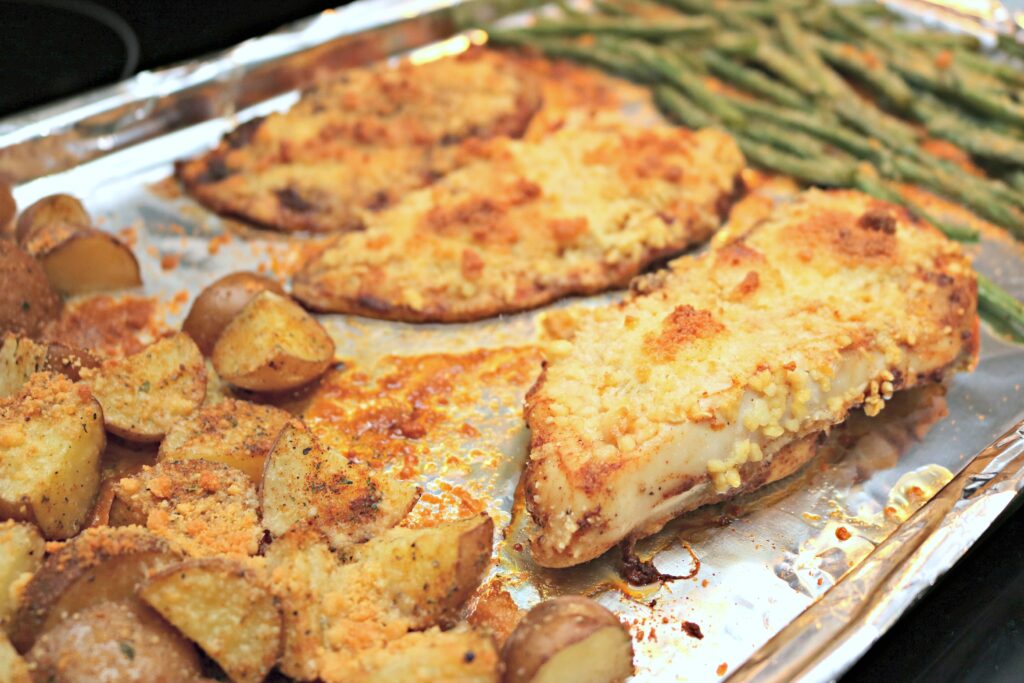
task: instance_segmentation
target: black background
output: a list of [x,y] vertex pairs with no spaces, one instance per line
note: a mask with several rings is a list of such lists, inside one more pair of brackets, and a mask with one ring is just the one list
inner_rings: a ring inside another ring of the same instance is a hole
[[[125,48],[117,34],[79,11],[89,5],[102,5],[124,18],[137,36],[140,48],[136,70],[158,67],[219,50],[336,4],[319,0],[160,1],[136,0],[56,0],[20,2],[0,0],[0,114],[9,113],[118,80],[125,68]],[[982,681],[996,683],[1024,681],[1024,535],[1024,510],[1007,518],[902,619],[843,679],[844,683],[900,681]]]

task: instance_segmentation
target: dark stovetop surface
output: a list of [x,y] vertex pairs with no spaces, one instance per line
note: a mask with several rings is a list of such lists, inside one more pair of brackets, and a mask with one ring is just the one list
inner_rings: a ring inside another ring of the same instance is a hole
[[[175,2],[149,0],[0,0],[0,116],[116,80],[139,69],[153,68],[225,48],[299,18],[340,3],[327,0],[244,0],[179,0]],[[843,679],[843,683],[888,681],[1017,683],[1024,680],[1024,542],[1024,508],[1009,516],[895,625]]]

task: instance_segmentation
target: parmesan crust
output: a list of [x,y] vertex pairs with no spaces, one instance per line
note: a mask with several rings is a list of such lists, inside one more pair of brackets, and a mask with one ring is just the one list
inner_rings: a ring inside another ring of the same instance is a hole
[[393,207],[367,219],[366,231],[339,236],[295,276],[294,295],[313,308],[394,320],[450,322],[472,320],[535,307],[567,295],[594,293],[625,284],[646,266],[712,236],[739,191],[743,157],[731,137],[714,129],[695,132],[673,127],[639,128],[619,120],[603,119],[568,127],[536,142],[503,139],[465,144],[461,152],[473,159],[432,186],[407,195]]
[[526,414],[533,440],[525,477],[528,508],[537,525],[532,547],[536,560],[546,566],[569,566],[591,559],[625,538],[653,533],[674,516],[708,502],[724,499],[792,472],[814,455],[814,436],[843,420],[858,405],[870,416],[878,413],[896,390],[946,378],[952,371],[974,367],[979,345],[976,278],[959,246],[899,208],[851,191],[807,192],[776,210],[740,238],[706,254],[678,259],[667,271],[638,280],[628,300],[580,318],[571,340],[564,340],[527,399]]
[[406,191],[428,184],[451,164],[450,146],[466,138],[521,134],[540,105],[540,87],[508,56],[484,50],[473,50],[463,55],[419,66],[406,62],[393,69],[385,65],[345,71],[338,79],[308,92],[289,112],[247,122],[228,135],[216,149],[196,159],[178,163],[176,173],[188,192],[214,211],[282,230],[343,231],[362,227],[361,210],[376,211],[392,203]]

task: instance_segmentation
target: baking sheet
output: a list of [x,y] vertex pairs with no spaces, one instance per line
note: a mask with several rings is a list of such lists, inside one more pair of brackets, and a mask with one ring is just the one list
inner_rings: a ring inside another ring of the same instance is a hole
[[[957,375],[946,394],[927,389],[899,395],[877,419],[855,417],[834,432],[822,454],[795,476],[745,497],[687,515],[637,547],[665,573],[685,576],[700,562],[693,578],[642,588],[628,587],[616,577],[614,553],[576,569],[540,570],[530,562],[514,490],[529,439],[521,417],[521,400],[532,379],[538,320],[549,309],[463,325],[411,325],[323,315],[345,365],[302,404],[313,427],[337,447],[358,447],[339,425],[338,411],[353,407],[360,417],[379,411],[380,379],[402,367],[444,385],[449,394],[431,426],[404,441],[429,494],[439,499],[457,490],[486,505],[498,523],[495,576],[503,580],[521,606],[561,593],[589,593],[629,622],[636,646],[637,681],[828,680],[837,677],[1015,501],[1024,479],[1024,349],[984,329],[980,364],[974,373]],[[208,149],[240,121],[291,106],[306,79],[452,35],[458,11],[490,14],[510,9],[471,2],[454,5],[421,2],[368,0],[320,16],[212,58],[141,77],[94,95],[0,123],[0,169],[27,180],[14,191],[20,207],[52,192],[71,192],[81,197],[102,228],[133,236],[148,294],[182,305],[218,275],[243,268],[289,272],[302,252],[272,233],[241,229],[167,190],[173,161]],[[987,240],[977,250],[976,266],[1019,297],[1024,297],[1024,260],[1018,247]],[[474,33],[416,53],[424,60],[460,50],[481,37]],[[554,305],[590,305],[616,298],[614,294]],[[188,308],[167,306],[175,324]],[[387,461],[379,466],[395,470],[409,462]]]

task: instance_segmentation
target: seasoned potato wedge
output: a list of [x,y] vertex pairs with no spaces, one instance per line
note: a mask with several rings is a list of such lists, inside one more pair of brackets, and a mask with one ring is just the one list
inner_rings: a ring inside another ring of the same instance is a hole
[[348,563],[343,564],[332,554],[327,543],[313,527],[299,527],[272,543],[266,555],[274,589],[281,601],[285,617],[285,643],[280,668],[286,674],[300,680],[312,680],[327,671],[346,672],[355,654],[368,648],[380,647],[412,630],[456,622],[467,597],[477,588],[490,562],[493,524],[487,514],[421,529],[393,528],[367,543],[346,549]]
[[[395,681],[406,683],[434,683],[438,681],[449,683],[497,683],[499,679],[499,658],[493,641],[488,637],[463,626],[447,631],[442,631],[436,627],[425,631],[406,634],[382,647],[359,653],[343,671],[324,670],[322,677],[326,683],[388,683]],[[565,678],[565,682],[584,679]]]
[[105,601],[137,603],[136,588],[149,572],[181,560],[181,555],[171,550],[164,540],[144,529],[137,527],[109,528],[88,528],[52,553],[29,581],[21,595],[9,630],[12,642],[22,653],[29,650],[41,634],[73,614]]
[[67,194],[53,194],[42,198],[26,208],[18,218],[16,232],[17,241],[23,244],[37,230],[51,224],[62,223],[84,226],[92,225],[91,218],[80,201],[74,196]]
[[27,252],[38,260],[55,290],[64,295],[71,295],[137,287],[142,284],[139,265],[131,248],[109,233],[87,226],[68,223],[50,223],[36,228],[22,244]]
[[83,371],[83,377],[91,386],[104,411],[105,424],[108,430],[126,439],[141,442],[160,441],[175,422],[195,410],[204,400],[206,389],[205,365],[199,349],[188,335],[177,333],[159,340],[137,353],[122,359],[107,360],[99,369]]
[[276,662],[281,649],[282,617],[280,609],[262,577],[239,562],[222,559],[188,560],[167,568],[149,578],[139,589],[140,597],[197,644],[222,667],[232,681],[240,683],[257,683],[264,679]]
[[284,426],[290,418],[289,413],[277,408],[234,399],[227,399],[213,405],[206,405],[176,423],[170,430],[160,446],[159,461],[197,459],[223,463],[242,471],[258,486],[262,479],[266,458]]
[[136,681],[140,683],[184,683],[197,680],[201,673],[198,656],[194,646],[175,629],[148,607],[115,602],[102,602],[75,613],[42,635],[29,652],[27,656],[37,680],[67,683],[93,683],[99,681]]
[[38,334],[45,323],[57,317],[63,304],[50,283],[41,265],[10,240],[0,240],[0,333],[10,331],[31,336]]
[[12,395],[36,372],[51,372],[63,374],[73,381],[78,381],[81,367],[93,367],[97,364],[94,358],[88,353],[73,350],[63,344],[37,341],[8,332],[0,340],[0,398]]
[[66,377],[49,373],[36,373],[15,395],[0,400],[0,519],[14,519],[34,522],[48,539],[69,538],[84,525],[99,487],[100,477],[100,456],[105,444],[105,434],[102,428],[103,412],[86,386],[72,384]]
[[505,683],[558,683],[569,680],[583,680],[595,683],[614,683],[623,681],[633,674],[633,647],[629,632],[616,616],[593,600],[577,596],[565,596],[542,602],[529,611],[506,642],[502,654]]
[[333,340],[316,320],[291,299],[269,291],[263,291],[252,298],[224,329],[214,346],[211,359],[219,375],[233,385],[254,391],[272,392],[292,389],[308,383],[320,376],[332,363],[335,349]]
[[0,601],[0,632],[4,631],[16,607],[16,596],[24,581],[42,565],[45,552],[44,540],[34,525],[9,520],[0,524]]
[[20,656],[8,639],[6,634],[0,628],[0,683],[32,683],[30,672],[27,664]]
[[324,629],[323,604],[324,596],[335,587],[335,575],[340,565],[339,559],[332,551],[320,531],[310,525],[294,529],[272,543],[267,550],[266,557],[272,588],[281,605],[283,616],[283,649],[279,669],[291,678],[303,681],[315,680],[318,676],[320,653],[324,646]]
[[275,536],[280,536],[296,525],[310,521],[321,529],[336,548],[348,543],[364,541],[395,525],[402,520],[415,503],[419,494],[414,486],[398,480],[379,476],[362,464],[351,463],[343,456],[322,446],[302,422],[294,419],[283,428],[267,459],[261,494],[264,526]]
[[225,328],[255,295],[265,290],[271,291],[280,295],[284,294],[282,287],[277,281],[262,275],[250,272],[236,272],[224,276],[205,288],[196,298],[182,326],[182,330],[194,339],[204,355],[210,355],[217,340]]
[[199,460],[162,462],[153,467],[146,467],[138,474],[120,479],[114,485],[108,520],[110,526],[141,525],[169,541],[173,547],[193,556],[225,555],[240,556],[256,555],[263,532],[258,513],[258,502],[254,484],[240,471],[224,464]]

